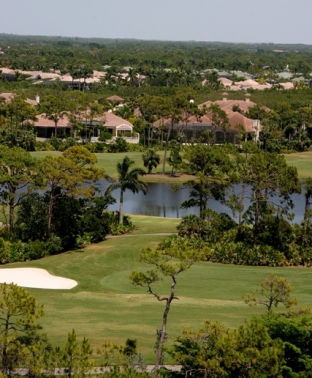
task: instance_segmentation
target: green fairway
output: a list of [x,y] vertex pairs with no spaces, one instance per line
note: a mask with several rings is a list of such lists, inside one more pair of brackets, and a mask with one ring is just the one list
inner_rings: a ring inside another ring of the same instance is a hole
[[137,215],[130,214],[131,219],[137,228],[131,234],[146,234],[169,233],[176,233],[177,231],[176,226],[180,223],[181,219],[177,218],[167,218],[151,216]]
[[[53,274],[73,279],[78,282],[78,286],[71,290],[58,290],[26,289],[45,306],[46,315],[41,322],[54,345],[64,343],[67,333],[74,328],[79,336],[87,336],[95,349],[107,338],[122,343],[128,338],[138,339],[138,347],[152,362],[156,328],[160,327],[164,303],[159,302],[142,288],[133,286],[128,278],[133,270],[149,268],[138,261],[142,247],[154,247],[164,237],[159,235],[145,235],[141,232],[149,233],[153,228],[156,233],[175,231],[176,220],[158,218],[138,217],[136,235],[112,238],[97,245],[91,245],[84,249],[46,258],[32,262],[11,264],[1,268],[26,267],[37,267],[46,269]],[[229,327],[237,327],[253,315],[261,314],[264,310],[260,308],[250,308],[242,301],[242,295],[254,289],[268,273],[278,274],[288,279],[295,287],[294,295],[298,298],[300,306],[311,306],[312,300],[311,270],[306,268],[264,268],[214,264],[202,262],[195,265],[188,271],[178,277],[177,294],[179,301],[174,301],[169,316],[168,332],[170,343],[185,328],[200,327],[206,317],[224,323]],[[157,293],[165,295],[169,293],[170,282],[166,280],[157,285]]]
[[[142,158],[142,152],[126,152],[124,153],[97,153],[98,165],[100,168],[104,168],[107,174],[115,178],[117,177],[116,165],[127,155],[135,162],[134,167],[144,168]],[[312,176],[312,151],[306,151],[308,152],[294,153],[284,155],[286,160],[289,165],[294,166],[298,169],[299,178],[304,178]],[[178,177],[173,179],[170,175],[166,178],[151,175],[147,179],[152,182],[175,182],[180,181]],[[61,152],[54,151],[50,152],[40,151],[30,153],[41,160],[44,155],[60,156]],[[160,151],[156,152],[161,156],[161,162],[153,172],[159,174],[162,172],[162,166],[164,151]],[[166,173],[170,174],[170,167],[166,164]]]
[[292,166],[294,166],[298,169],[299,178],[303,178],[312,177],[312,151],[307,151],[305,152],[289,154],[284,155],[287,163]]
[[[104,172],[112,177],[117,178],[117,172],[116,167],[118,162],[121,162],[124,157],[127,156],[134,161],[133,168],[142,168],[144,169],[142,157],[143,153],[141,152],[126,152],[122,153],[97,153],[95,154],[98,160],[97,166],[106,170]],[[31,152],[31,155],[39,159],[41,159],[47,155],[55,156],[59,156],[63,153],[55,151],[38,151],[34,152]],[[159,151],[157,152],[161,157],[161,162],[156,169],[153,170],[153,173],[162,173],[162,166],[164,151]],[[170,171],[170,166],[165,167]]]

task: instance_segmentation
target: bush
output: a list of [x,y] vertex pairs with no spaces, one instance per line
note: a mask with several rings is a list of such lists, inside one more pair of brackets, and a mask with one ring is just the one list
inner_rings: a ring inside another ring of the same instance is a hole
[[148,149],[147,148],[140,144],[128,143],[128,152],[144,152]]
[[39,241],[30,241],[29,243],[25,245],[24,254],[25,261],[29,261],[39,259],[44,257],[48,255],[48,252],[46,247],[46,243]]
[[53,146],[54,150],[59,151],[64,151],[66,148],[66,143],[62,141],[62,140],[58,138],[52,137],[51,139],[50,137],[49,143]]
[[127,152],[128,150],[128,143],[123,138],[117,137],[114,142],[108,145],[108,152],[112,153]]
[[62,241],[60,237],[53,235],[51,235],[49,239],[45,242],[45,247],[48,254],[49,255],[53,255],[57,254],[62,251]]
[[205,256],[208,261],[209,261],[227,264],[248,265],[253,266],[284,266],[286,263],[286,259],[284,255],[270,246],[264,245],[258,245],[251,247],[241,242],[233,243],[235,242],[221,242],[213,245],[209,248],[207,248]]
[[98,139],[101,142],[106,142],[108,140],[112,139],[112,135],[107,129],[100,131],[100,135]]
[[55,148],[48,142],[46,142],[36,141],[35,146],[35,150],[38,151],[55,151]]
[[125,234],[135,229],[135,227],[131,220],[129,216],[123,216],[123,224],[119,224],[119,212],[112,212],[108,214],[109,220],[108,218],[109,229],[109,233],[113,235],[120,235]]
[[4,264],[16,262],[21,261],[21,262],[33,260],[41,258],[48,254],[45,243],[37,241],[28,243],[24,243],[20,241],[10,242],[12,241],[7,241],[0,237],[0,264]]
[[92,142],[85,144],[84,147],[88,149],[90,152],[95,153],[100,153],[105,151],[106,147],[107,146],[103,143],[97,143],[99,142],[94,143],[90,143]]

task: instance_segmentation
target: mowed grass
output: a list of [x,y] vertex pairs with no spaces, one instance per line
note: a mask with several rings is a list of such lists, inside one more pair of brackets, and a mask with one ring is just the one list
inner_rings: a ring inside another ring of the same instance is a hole
[[151,216],[137,215],[131,214],[130,217],[133,223],[135,224],[136,228],[131,234],[141,234],[174,233],[178,232],[176,226],[180,223],[181,219],[177,218],[166,218]]
[[[127,155],[135,162],[133,167],[144,168],[142,158],[142,152],[126,152],[124,153],[97,153],[98,165],[100,168],[104,168],[106,173],[112,177],[117,178],[116,164],[119,162]],[[308,151],[306,152],[287,154],[284,155],[286,160],[289,165],[294,166],[298,169],[299,178],[304,178],[312,176],[312,151]],[[156,152],[161,156],[161,162],[156,169],[152,170],[154,175],[149,176],[148,179],[151,182],[172,182],[174,179],[174,182],[180,181],[178,177],[173,179],[170,175],[167,178],[157,176],[162,172],[162,167],[164,154],[164,150]],[[31,154],[39,159],[46,155],[57,156],[61,155],[61,152],[53,151],[49,152],[41,151],[31,152]],[[168,164],[166,164],[166,175],[170,174],[170,168]]]
[[[122,153],[97,153],[95,154],[98,160],[97,166],[104,169],[106,174],[114,178],[117,178],[117,172],[116,167],[118,162],[121,162],[124,157],[127,156],[135,162],[131,168],[141,168],[146,170],[143,164],[142,155],[144,154],[141,152],[124,152]],[[47,155],[54,156],[59,156],[63,153],[55,151],[38,151],[34,152],[31,152],[31,155],[39,159],[43,159],[42,158]],[[162,167],[164,151],[158,151],[157,153],[161,156],[161,161],[157,168],[153,170],[153,174],[158,174],[162,172]],[[166,169],[168,170],[168,174],[170,170],[170,168],[167,164]]]
[[289,154],[284,155],[286,160],[289,165],[294,166],[298,169],[299,178],[303,178],[312,177],[312,151],[307,151],[305,152],[304,152]]
[[[150,233],[151,227],[158,233],[176,229],[174,221],[162,218],[138,217],[137,235],[112,238],[96,245],[91,245],[82,250],[73,251],[31,262],[10,264],[1,268],[28,267],[45,268],[52,274],[73,279],[78,282],[78,286],[71,290],[58,290],[26,289],[45,307],[46,315],[40,322],[54,345],[64,344],[68,332],[74,329],[80,337],[88,337],[94,349],[100,346],[103,341],[109,339],[122,344],[128,338],[138,339],[138,347],[147,357],[152,363],[156,328],[160,328],[165,302],[159,302],[143,288],[133,286],[129,279],[131,271],[150,269],[147,265],[139,262],[140,251],[145,247],[155,247],[164,237],[159,235],[145,235],[138,232]],[[250,267],[215,264],[203,262],[196,264],[188,271],[179,276],[176,291],[179,300],[173,302],[169,317],[168,325],[169,343],[185,328],[199,328],[207,318],[224,323],[228,327],[237,327],[253,316],[263,313],[265,309],[248,307],[243,301],[242,296],[257,287],[262,279],[270,272],[287,278],[295,287],[294,295],[298,298],[300,306],[312,306],[312,274],[309,268],[278,268]],[[170,288],[170,281],[166,279],[155,286],[155,291],[162,295],[168,295]]]

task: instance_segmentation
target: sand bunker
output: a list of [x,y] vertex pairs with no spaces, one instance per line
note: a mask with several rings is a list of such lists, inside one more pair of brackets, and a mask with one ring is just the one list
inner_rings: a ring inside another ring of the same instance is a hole
[[13,283],[19,286],[24,287],[34,288],[51,289],[71,289],[76,286],[77,286],[77,282],[73,280],[61,277],[50,275],[46,270],[37,268],[14,268],[12,269],[0,269],[0,283]]

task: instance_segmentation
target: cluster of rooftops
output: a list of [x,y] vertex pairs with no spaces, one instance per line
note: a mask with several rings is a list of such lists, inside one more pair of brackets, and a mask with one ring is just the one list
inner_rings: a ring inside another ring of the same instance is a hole
[[[295,83],[304,82],[309,85],[312,80],[312,73],[310,74],[311,80],[307,80],[302,74],[296,74],[291,72],[287,66],[283,71],[275,72],[276,80],[264,81],[258,81],[249,73],[241,71],[222,71],[215,69],[207,69],[199,73],[203,76],[213,72],[217,74],[219,78],[219,80],[226,90],[234,91],[251,88],[251,89],[260,90],[269,89],[277,83],[281,85],[281,88],[288,89],[294,88]],[[57,70],[51,70],[50,72],[17,70],[4,67],[0,68],[0,72],[10,81],[15,80],[17,73],[25,76],[27,80],[37,84],[51,83],[58,81],[65,83],[74,87],[78,87],[82,85],[87,86],[97,83],[103,82],[105,83],[107,71],[111,66],[104,66],[102,71],[95,70],[87,77],[76,78],[71,76],[70,73],[63,74]],[[118,73],[118,77],[125,81],[130,81],[129,71],[134,69],[131,67],[122,67]],[[146,76],[140,73],[136,73],[137,78],[142,84],[146,78]],[[172,69],[163,69],[163,71],[175,71]],[[202,85],[206,84],[207,80],[203,79]],[[233,80],[233,77],[239,78],[239,80]]]
[[[223,99],[214,102],[208,101],[199,105],[199,108],[204,108],[209,109],[210,105],[214,104],[218,105],[220,109],[224,111],[228,117],[229,129],[235,131],[237,125],[242,125],[246,133],[253,134],[256,139],[262,127],[260,121],[251,119],[246,117],[245,113],[256,104],[250,100],[250,94],[246,93],[245,100],[231,100],[227,98],[228,93],[224,92]],[[111,111],[105,111],[102,115],[95,117],[91,120],[87,118],[81,121],[87,125],[97,126],[100,125],[106,127],[111,133],[114,138],[118,137],[118,132],[123,131],[127,131],[133,134],[133,124],[127,120],[116,115]],[[213,125],[212,115],[208,110],[206,114],[200,117],[194,115],[190,115],[174,125],[175,128],[199,130],[211,129]],[[55,122],[47,117],[46,114],[43,113],[38,115],[34,125],[39,140],[46,140],[55,135]],[[57,126],[57,133],[61,135],[71,134],[72,124],[69,115],[65,115],[59,119]],[[161,126],[169,128],[172,124],[171,118],[163,118],[153,122],[153,127],[156,129]],[[0,98],[2,97],[5,102],[10,102],[16,94],[10,93],[0,93]],[[124,100],[118,96],[111,96],[106,99],[123,106]],[[35,100],[28,98],[24,101],[34,106],[38,106],[40,101],[38,94]],[[134,143],[139,143],[139,134],[135,137],[127,141]],[[92,139],[97,142],[97,135]],[[136,114],[140,114],[137,108]],[[234,111],[235,108],[240,111]]]

